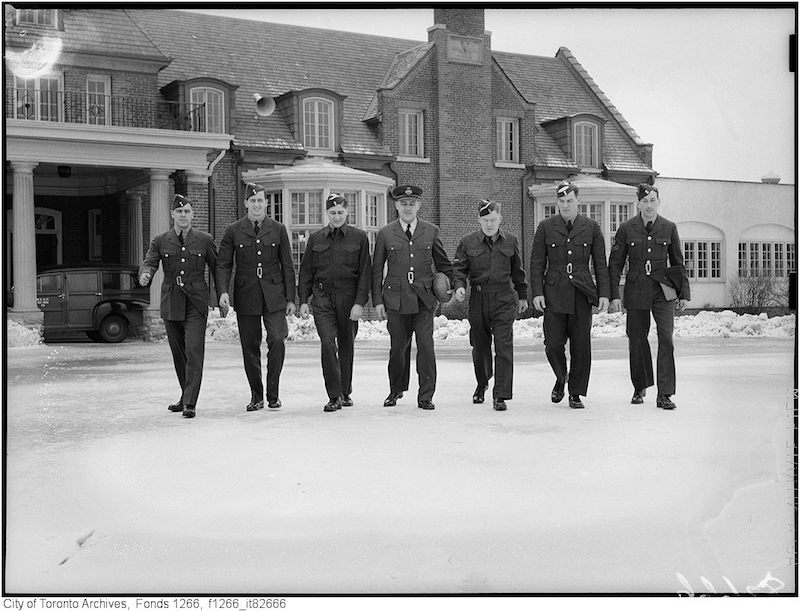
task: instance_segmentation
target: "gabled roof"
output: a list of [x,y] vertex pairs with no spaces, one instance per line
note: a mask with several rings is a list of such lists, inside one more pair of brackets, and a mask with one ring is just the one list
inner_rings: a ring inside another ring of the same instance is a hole
[[173,81],[208,76],[239,85],[235,95],[235,145],[269,147],[303,150],[278,112],[266,117],[257,117],[253,110],[253,93],[276,97],[288,91],[317,87],[329,89],[345,96],[342,149],[347,153],[385,155],[389,153],[377,138],[374,129],[362,121],[371,100],[398,53],[419,46],[420,42],[383,37],[170,10],[127,10],[159,47],[175,60],[159,76],[160,86]]
[[[102,9],[82,10],[60,9],[63,20],[63,30],[36,29],[44,35],[58,36],[63,42],[62,52],[107,55],[144,59],[167,64],[170,60],[164,54],[131,18],[126,11],[117,9]],[[16,40],[24,38],[19,35],[26,30],[26,26],[13,25],[13,20],[6,31],[6,43],[14,46]]]
[[[635,145],[645,144],[568,50],[562,47],[556,57],[531,56],[494,51],[493,56],[503,70],[517,86],[524,97],[536,105],[536,119],[539,124],[555,119],[582,113],[591,113],[607,119],[604,131],[604,162],[610,170],[652,172],[635,151]],[[541,129],[536,133],[536,157],[545,160],[564,155],[559,146],[547,136],[545,130]],[[554,165],[550,162],[543,165]]]

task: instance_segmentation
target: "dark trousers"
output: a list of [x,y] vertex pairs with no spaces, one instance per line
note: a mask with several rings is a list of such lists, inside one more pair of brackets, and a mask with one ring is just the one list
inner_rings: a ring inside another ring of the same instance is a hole
[[[592,306],[581,292],[576,289],[574,314],[555,313],[546,308],[544,312],[543,330],[546,356],[557,379],[561,381],[567,381],[568,393],[586,396],[591,368],[591,342]],[[570,362],[568,370],[565,349],[566,341],[569,340]]]
[[333,296],[326,293],[315,292],[313,300],[313,313],[316,326],[321,342],[321,361],[326,390],[330,399],[352,394],[352,379],[354,352],[354,342],[358,329],[358,322],[349,320],[350,311],[355,303],[353,296],[336,292]]
[[494,293],[480,292],[473,289],[470,298],[468,316],[470,324],[470,341],[474,370],[477,384],[484,387],[488,386],[488,381],[493,377],[492,340],[495,348],[494,364],[495,382],[492,397],[500,399],[511,399],[513,395],[513,326],[517,308],[515,294],[505,295]]
[[390,336],[390,354],[388,366],[388,372],[391,392],[398,394],[408,389],[410,374],[410,350],[412,335],[416,335],[416,366],[419,384],[418,401],[431,401],[435,391],[436,379],[436,367],[433,336],[433,311],[425,309],[420,302],[420,312],[413,314],[402,314],[395,312],[387,312],[387,326]]
[[245,371],[251,391],[251,400],[255,402],[264,400],[264,387],[262,381],[261,357],[262,319],[266,333],[266,341],[268,349],[266,383],[266,397],[268,401],[276,401],[279,397],[279,381],[285,355],[285,348],[284,341],[288,335],[288,326],[284,310],[269,312],[265,310],[261,315],[243,315],[237,313],[237,317]]
[[185,405],[196,405],[202,379],[204,359],[205,338],[207,314],[200,311],[187,298],[185,321],[164,320],[168,341],[172,354],[174,366],[182,392],[180,402]]
[[645,389],[654,385],[652,357],[648,337],[651,311],[656,324],[658,345],[657,356],[657,394],[670,395],[675,394],[675,369],[673,340],[675,301],[667,301],[659,285],[653,287],[653,302],[650,310],[627,310],[626,333],[628,337],[631,380],[635,390]]

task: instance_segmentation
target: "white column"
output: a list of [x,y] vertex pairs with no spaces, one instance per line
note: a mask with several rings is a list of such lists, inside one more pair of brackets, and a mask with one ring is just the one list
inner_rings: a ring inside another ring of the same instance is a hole
[[[158,235],[167,231],[171,225],[170,219],[169,180],[170,170],[152,169],[150,173],[150,236],[151,240]],[[160,307],[160,297],[163,272],[159,266],[152,280],[150,288],[150,304],[149,309],[157,311]]]
[[139,265],[143,258],[143,239],[142,208],[141,193],[137,192],[127,192],[127,227],[128,231],[127,238],[129,263],[133,265]]
[[13,312],[39,312],[36,301],[36,253],[34,199],[33,170],[39,164],[30,162],[11,162],[13,174],[13,267],[14,301]]

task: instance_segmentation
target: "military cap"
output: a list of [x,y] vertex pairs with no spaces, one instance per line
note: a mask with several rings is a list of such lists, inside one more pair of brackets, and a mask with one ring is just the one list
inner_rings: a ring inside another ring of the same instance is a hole
[[187,205],[193,205],[190,199],[185,196],[180,194],[175,194],[172,202],[171,209],[180,208]]
[[256,193],[265,191],[264,187],[260,185],[253,183],[247,183],[245,191],[245,198],[246,200],[255,195]]
[[485,216],[490,214],[495,211],[500,212],[500,203],[496,202],[486,199],[480,200],[479,209],[479,216]]
[[658,196],[659,193],[658,188],[653,185],[648,184],[644,183],[640,183],[637,188],[637,199],[641,200],[645,197],[653,190]]
[[556,192],[557,198],[566,197],[569,192],[573,191],[577,197],[579,192],[578,186],[573,183],[568,181],[562,181],[557,185]]
[[335,193],[331,193],[326,200],[326,210],[339,205],[346,207],[349,205],[345,197],[339,194]]
[[391,197],[396,200],[403,198],[412,198],[421,199],[422,195],[422,189],[419,187],[411,185],[400,185],[391,190]]

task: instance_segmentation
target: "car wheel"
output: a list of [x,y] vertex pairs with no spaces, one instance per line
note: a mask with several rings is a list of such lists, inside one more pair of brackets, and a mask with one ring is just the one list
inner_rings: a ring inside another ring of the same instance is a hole
[[117,343],[122,341],[127,337],[128,331],[128,323],[123,317],[116,315],[110,315],[103,319],[98,332],[103,341],[111,343]]

